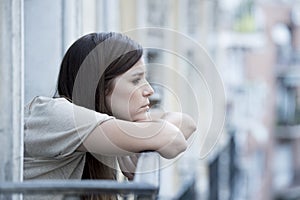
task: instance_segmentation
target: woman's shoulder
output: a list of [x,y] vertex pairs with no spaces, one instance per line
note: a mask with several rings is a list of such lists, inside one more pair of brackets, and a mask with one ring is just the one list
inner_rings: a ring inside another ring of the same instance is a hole
[[59,103],[70,103],[67,99],[60,97],[55,98],[57,97],[38,96],[36,96],[28,102],[26,106],[29,107],[31,107],[37,105],[45,105]]
[[24,112],[25,118],[28,116],[38,115],[36,116],[43,115],[50,115],[57,112],[58,110],[60,113],[64,113],[64,111],[69,110],[71,109],[72,105],[73,104],[64,98],[57,98],[42,96],[37,96],[35,97],[25,105]]
[[39,117],[45,118],[45,117],[56,120],[60,120],[61,118],[66,119],[70,118],[70,120],[76,120],[85,121],[84,118],[88,119],[89,118],[93,117],[94,119],[96,116],[97,121],[101,120],[100,121],[112,118],[105,114],[96,112],[96,111],[80,106],[77,105],[71,102],[66,99],[61,97],[57,98],[42,96],[35,96],[25,107],[25,118],[30,117]]
[[25,107],[28,107],[30,109],[35,106],[49,106],[57,104],[72,104],[69,101],[64,98],[60,97],[56,98],[57,97],[38,96],[36,96],[30,100],[26,105]]

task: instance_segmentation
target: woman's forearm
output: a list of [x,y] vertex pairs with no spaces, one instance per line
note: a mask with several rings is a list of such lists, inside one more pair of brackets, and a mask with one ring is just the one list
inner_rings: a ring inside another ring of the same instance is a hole
[[130,154],[149,150],[152,151],[156,151],[166,158],[173,158],[187,149],[187,143],[184,134],[174,125],[166,120],[161,120],[145,122],[130,122],[116,119],[112,119],[103,123],[92,132],[83,142],[83,147],[78,149],[104,155],[132,155]]
[[181,130],[180,131],[184,134],[184,135],[187,140],[196,129],[196,124],[194,120],[188,115],[184,113],[176,112],[164,112],[156,111],[151,114],[152,119],[154,120],[159,118],[160,119],[165,120],[171,123]]

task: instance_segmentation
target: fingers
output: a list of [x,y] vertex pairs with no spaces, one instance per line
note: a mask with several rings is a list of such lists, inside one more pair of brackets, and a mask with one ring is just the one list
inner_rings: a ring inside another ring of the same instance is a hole
[[135,167],[136,168],[140,154],[135,154],[131,156],[129,156],[129,157],[134,165]]
[[119,157],[117,158],[119,165],[120,168],[123,174],[130,180],[132,180],[134,177],[134,175],[138,161],[139,154],[135,154],[131,156],[125,156]]
[[122,170],[123,175],[129,179],[127,180],[133,180],[134,178],[134,173],[124,172]]

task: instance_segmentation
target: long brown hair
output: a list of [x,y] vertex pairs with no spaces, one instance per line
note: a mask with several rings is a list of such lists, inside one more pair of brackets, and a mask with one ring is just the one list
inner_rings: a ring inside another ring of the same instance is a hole
[[[124,73],[137,63],[142,56],[143,50],[139,44],[123,34],[109,32],[111,33],[92,33],[84,36],[77,40],[67,51],[62,61],[58,78],[57,89],[58,95],[67,99],[78,105],[91,109],[101,113],[112,115],[106,104],[105,97],[108,94],[112,91],[112,82],[114,78]],[[116,179],[115,170],[104,164],[97,159],[92,154],[87,153],[82,179]],[[92,195],[82,197],[82,199],[90,199],[94,200],[107,199],[116,199],[116,196],[108,195]]]

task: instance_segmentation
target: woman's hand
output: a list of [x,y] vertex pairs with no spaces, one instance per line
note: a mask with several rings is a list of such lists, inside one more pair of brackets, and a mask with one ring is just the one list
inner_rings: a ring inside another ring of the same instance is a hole
[[123,156],[117,157],[117,160],[120,168],[124,176],[126,176],[129,180],[133,180],[137,165],[139,157],[139,154],[134,154],[130,156]]

